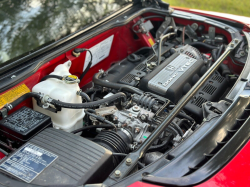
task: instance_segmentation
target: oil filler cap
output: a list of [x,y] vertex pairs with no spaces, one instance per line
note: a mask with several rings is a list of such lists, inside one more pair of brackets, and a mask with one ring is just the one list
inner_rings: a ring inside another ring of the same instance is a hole
[[78,77],[74,75],[67,75],[69,76],[64,76],[63,79],[65,83],[70,84],[80,83],[80,79],[78,79]]

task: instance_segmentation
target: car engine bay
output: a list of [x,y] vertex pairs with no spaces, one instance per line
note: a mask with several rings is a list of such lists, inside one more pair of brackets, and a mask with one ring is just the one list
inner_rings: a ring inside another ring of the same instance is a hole
[[[71,60],[58,64],[50,74],[43,76],[39,83],[33,86],[32,90],[11,103],[6,104],[1,111],[3,118],[0,122],[1,138],[1,148],[8,156],[0,163],[0,169],[13,177],[28,183],[45,186],[77,186],[94,183],[103,183],[111,174],[116,180],[124,175],[129,176],[153,163],[170,151],[178,147],[210,120],[223,114],[230,104],[226,97],[238,79],[240,72],[233,67],[237,66],[242,70],[248,53],[246,39],[229,38],[228,33],[223,35],[220,29],[210,25],[197,22],[185,25],[185,19],[181,20],[154,14],[147,16],[141,16],[131,23],[129,29],[135,37],[141,36],[150,37],[148,41],[151,45],[140,47],[119,61],[114,61],[109,68],[100,69],[89,79],[93,79],[80,87],[81,80],[95,63],[107,57],[112,50],[121,50],[111,47],[115,36],[111,35],[95,45],[103,45],[103,56],[99,55],[95,46],[83,48],[74,48],[71,55],[77,58],[82,54],[86,54],[83,73],[79,76],[71,74]],[[164,129],[147,146],[146,150],[137,161],[126,156],[134,152],[140,149],[150,137],[155,135],[159,127]],[[9,114],[8,113],[22,102],[32,96],[32,107],[24,106]],[[133,164],[133,168],[125,172],[119,169],[123,164],[129,166]],[[190,96],[189,100],[176,112],[176,108],[183,103],[184,98]],[[167,118],[172,119],[166,127],[162,126]],[[25,163],[25,159],[33,163],[29,165]],[[202,84],[196,85],[205,78]],[[194,93],[193,88],[197,88]]]

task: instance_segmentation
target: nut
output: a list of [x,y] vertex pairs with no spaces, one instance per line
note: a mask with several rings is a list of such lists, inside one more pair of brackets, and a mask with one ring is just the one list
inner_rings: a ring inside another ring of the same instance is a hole
[[129,165],[127,166],[131,165],[132,161],[132,159],[131,158],[127,158],[126,161],[126,165]]
[[115,173],[115,177],[119,178],[121,174],[120,170],[116,170]]

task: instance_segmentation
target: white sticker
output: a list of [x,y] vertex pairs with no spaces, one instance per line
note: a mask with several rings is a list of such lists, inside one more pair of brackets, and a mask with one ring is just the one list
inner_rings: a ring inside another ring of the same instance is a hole
[[[92,63],[92,67],[97,64],[104,59],[109,56],[114,36],[114,35],[111,36],[101,42],[90,48],[90,52],[91,51],[93,56]],[[85,70],[90,60],[90,56],[89,52],[87,52],[84,64],[83,72]]]
[[27,151],[34,154],[38,156],[42,156],[43,154],[42,153],[32,149],[28,147],[27,147],[23,150],[26,151]]

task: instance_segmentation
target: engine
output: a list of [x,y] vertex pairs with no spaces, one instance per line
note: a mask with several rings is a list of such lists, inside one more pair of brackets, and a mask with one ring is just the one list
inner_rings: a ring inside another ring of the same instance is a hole
[[[202,77],[216,60],[211,58],[210,51],[205,53],[203,48],[194,47],[190,41],[185,44],[177,41],[183,40],[176,27],[176,33],[171,33],[174,37],[164,41],[162,45],[158,42],[151,47],[143,47],[112,66],[106,71],[101,69],[95,74],[91,83],[86,85],[80,89],[78,77],[70,74],[71,61],[58,65],[52,73],[44,77],[41,82],[34,86],[31,94],[34,110],[24,107],[5,117],[0,122],[2,134],[1,141],[8,142],[7,148],[13,150],[18,149],[13,155],[0,165],[0,169],[20,179],[34,184],[57,185],[79,186],[86,183],[102,182],[123,160],[126,155],[138,149],[164,121],[167,117],[171,116],[171,112],[180,101]],[[182,109],[173,119],[172,121],[149,147],[144,157],[132,172],[134,172],[155,161],[165,153],[180,144],[197,129],[211,112],[218,115],[223,112],[214,106],[212,102],[218,102],[227,92],[231,84],[230,71],[222,65],[219,70],[214,72]],[[13,164],[15,159],[27,160],[23,166]],[[15,107],[13,103],[5,106],[7,111]],[[23,175],[16,176],[21,167],[31,169],[19,172]],[[83,50],[72,51],[79,56]],[[217,55],[222,52],[216,47]],[[39,162],[34,161],[39,156]],[[44,163],[41,167],[38,163]]]

